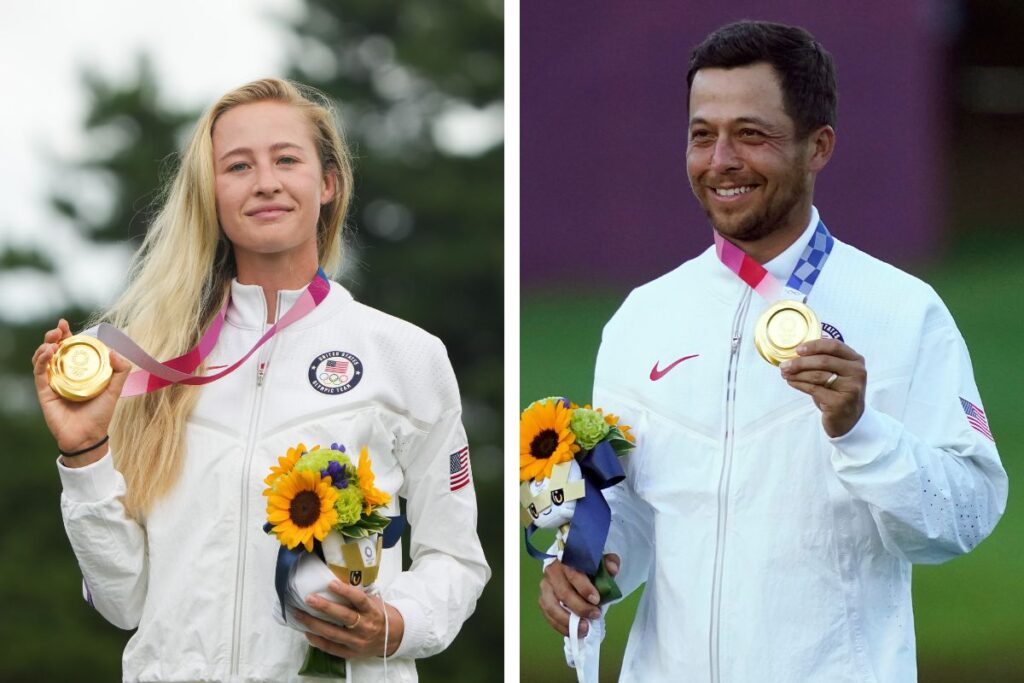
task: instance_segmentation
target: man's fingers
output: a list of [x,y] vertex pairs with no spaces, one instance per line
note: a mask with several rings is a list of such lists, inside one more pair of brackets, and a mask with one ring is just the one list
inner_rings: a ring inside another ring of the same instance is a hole
[[549,583],[545,581],[541,583],[540,590],[540,596],[538,601],[542,614],[554,630],[556,630],[564,636],[568,635],[569,614],[558,602]]
[[837,391],[841,390],[848,380],[837,373],[837,377],[831,386],[825,386],[829,379],[833,373],[828,371],[822,371],[814,370],[812,371],[806,371],[793,374],[787,374],[786,378],[790,383],[797,382],[810,385],[817,385],[823,388]]
[[617,576],[620,568],[620,559],[618,555],[613,553],[608,553],[604,557],[605,566],[609,574],[613,577]]
[[862,357],[854,351],[851,347],[844,343],[833,339],[818,339],[800,345],[797,349],[797,353],[801,356],[808,356],[821,354],[833,356],[852,361],[863,361]]
[[783,376],[787,378],[802,372],[816,371],[828,374],[834,372],[841,376],[854,376],[859,372],[863,372],[863,366],[854,361],[843,359],[835,356],[824,354],[818,354],[811,356],[802,356],[783,362],[780,367]]
[[815,398],[819,398],[820,392],[824,392],[831,391],[818,384],[791,380],[787,380],[787,383],[792,387]]
[[593,605],[598,605],[600,600],[600,596],[598,591],[589,578],[584,574],[566,566],[565,573],[570,583],[578,594]]
[[554,565],[550,566],[547,575],[554,579],[551,583],[555,596],[566,608],[581,616],[590,617],[599,614],[599,610],[595,607],[596,601],[599,601],[599,595],[589,579],[585,575],[559,563],[558,569],[552,572]]

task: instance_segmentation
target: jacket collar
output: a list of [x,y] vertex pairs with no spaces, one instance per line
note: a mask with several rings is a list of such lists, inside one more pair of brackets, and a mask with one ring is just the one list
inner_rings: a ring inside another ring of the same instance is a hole
[[[230,291],[231,298],[227,312],[226,321],[238,328],[262,330],[266,329],[267,311],[266,301],[262,287],[258,285],[250,285],[239,283],[237,279],[232,279]],[[325,315],[352,300],[352,295],[340,284],[330,281],[330,290],[327,296],[318,307],[292,326],[296,329],[302,329],[323,319]],[[297,302],[306,289],[304,287],[296,290],[279,290],[277,296],[276,318],[278,319]]]
[[812,204],[809,222],[805,229],[795,241],[781,253],[764,265],[765,269],[778,280],[785,285],[796,266],[819,221],[819,215],[817,209]]
[[[702,270],[709,273],[709,286],[712,294],[723,301],[732,303],[745,293],[748,287],[739,277],[718,260],[714,243],[697,258],[703,263]],[[819,220],[819,211],[812,205],[809,222],[804,231],[780,254],[764,265],[768,272],[785,284],[796,265]]]

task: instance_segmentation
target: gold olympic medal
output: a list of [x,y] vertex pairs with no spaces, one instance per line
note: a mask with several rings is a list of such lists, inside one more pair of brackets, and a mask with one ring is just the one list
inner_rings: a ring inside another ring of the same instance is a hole
[[803,343],[821,338],[821,327],[816,315],[806,304],[792,300],[781,300],[769,307],[758,320],[755,327],[755,347],[763,358],[772,364],[778,366],[784,361],[797,357],[796,348]]
[[76,335],[63,340],[48,363],[49,385],[53,391],[65,399],[77,402],[87,401],[100,394],[108,385],[112,376],[112,369],[109,362],[109,349],[95,337],[84,335]]

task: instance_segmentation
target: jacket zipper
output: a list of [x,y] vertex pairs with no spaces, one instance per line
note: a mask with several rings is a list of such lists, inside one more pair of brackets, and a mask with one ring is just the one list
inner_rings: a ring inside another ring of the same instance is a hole
[[[243,464],[243,473],[241,481],[241,492],[239,541],[237,554],[235,603],[234,608],[230,675],[233,677],[238,675],[240,659],[240,632],[241,628],[247,541],[249,522],[247,517],[249,482],[251,474],[252,458],[255,448],[256,435],[261,410],[264,379],[272,348],[276,341],[276,336],[265,344],[257,355],[257,364],[256,383]],[[281,304],[281,297],[278,293],[276,315],[280,316]],[[264,335],[269,325],[264,324]]]
[[725,426],[723,444],[724,450],[718,490],[718,509],[712,591],[709,637],[710,671],[711,683],[720,683],[719,640],[723,564],[724,558],[725,531],[727,522],[727,511],[733,449],[736,378],[742,331],[751,298],[752,290],[747,289],[742,298],[734,316],[730,346],[730,353],[727,376],[725,411]]

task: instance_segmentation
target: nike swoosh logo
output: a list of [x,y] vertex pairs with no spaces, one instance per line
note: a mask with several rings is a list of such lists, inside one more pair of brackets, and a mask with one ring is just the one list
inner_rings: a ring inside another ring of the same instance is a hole
[[692,354],[694,355],[685,356],[676,360],[661,370],[658,369],[658,362],[655,363],[650,372],[650,381],[657,381],[679,364],[685,361],[699,356],[699,354]]

